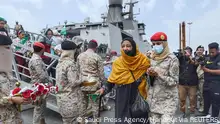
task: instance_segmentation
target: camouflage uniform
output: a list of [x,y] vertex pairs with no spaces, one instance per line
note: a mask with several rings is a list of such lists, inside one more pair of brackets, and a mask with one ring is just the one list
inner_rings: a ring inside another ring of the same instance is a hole
[[113,62],[119,57],[116,56],[112,56],[111,61]]
[[[34,83],[36,82],[41,83],[49,83],[49,77],[47,72],[46,67],[40,56],[34,53],[28,64],[31,77],[31,82]],[[37,106],[35,106],[34,111],[33,120],[33,124],[45,123],[43,122],[44,120],[44,110],[46,107],[46,101],[44,100],[42,104]]]
[[177,109],[178,103],[178,91],[177,86],[179,78],[179,62],[176,56],[172,54],[171,54],[164,60],[159,62],[157,61],[152,60],[151,63],[152,66],[158,74],[158,77],[155,78],[153,85],[149,90],[149,96],[148,98],[151,111],[151,115],[150,120],[152,124],[169,124],[173,123],[172,120],[164,120],[167,119],[171,119],[174,115]]
[[83,117],[84,115],[84,111],[86,108],[83,103],[84,97],[83,99],[83,94],[80,88],[80,85],[82,82],[79,78],[78,74],[79,72],[77,67],[76,64],[73,59],[71,59],[67,58],[69,59],[60,60],[57,66],[56,71],[56,82],[59,90],[57,94],[57,105],[58,105],[61,116],[62,116],[63,124],[73,124],[77,123],[77,120],[75,120],[79,117]]
[[198,98],[199,102],[199,110],[201,113],[204,109],[204,105],[203,92],[204,77],[204,72],[201,68],[201,65],[199,65],[197,69],[197,72],[199,80],[198,90],[199,92],[198,91],[199,100]]
[[87,102],[85,103],[87,107],[87,109],[91,109],[89,108],[91,107],[94,119],[95,118],[97,118],[99,113],[99,100],[95,101],[97,102],[93,102],[93,101],[88,99],[87,94],[92,94],[96,91],[101,87],[101,83],[104,82],[105,79],[104,74],[104,70],[103,63],[101,57],[92,50],[90,49],[88,49],[88,50],[82,53],[78,56],[78,60],[77,61],[80,71],[80,76],[82,80],[83,81],[87,81],[88,75],[92,76],[90,77],[95,77],[97,78],[97,82],[95,85],[91,86],[82,86],[81,88],[84,93],[85,96],[83,97],[85,98]]
[[11,86],[14,86],[15,82],[16,81],[12,81],[6,73],[0,72],[0,124],[22,124],[22,121],[20,113],[17,108],[16,108],[14,104],[13,104],[8,101],[8,97],[10,93],[10,91],[14,88]]

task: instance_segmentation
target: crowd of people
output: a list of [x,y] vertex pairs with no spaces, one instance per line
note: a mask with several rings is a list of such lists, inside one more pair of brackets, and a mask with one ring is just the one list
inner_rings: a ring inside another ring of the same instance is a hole
[[[72,40],[61,38],[58,32],[48,29],[42,41],[36,41],[30,44],[33,49],[33,54],[28,62],[23,62],[25,61],[17,56],[16,63],[28,67],[28,74],[31,78],[31,83],[50,83],[57,86],[58,90],[56,95],[58,108],[62,118],[63,124],[85,123],[88,115],[88,108],[90,108],[94,119],[99,118],[100,114],[100,99],[116,86],[115,111],[115,118],[114,122],[119,124],[128,123],[127,119],[132,117],[131,123],[140,124],[146,123],[159,124],[170,124],[174,123],[174,117],[179,105],[180,110],[183,114],[183,118],[187,117],[186,110],[186,100],[189,96],[190,106],[190,116],[204,116],[208,117],[210,107],[212,107],[212,112],[210,117],[217,118],[211,121],[218,121],[217,116],[218,118],[220,107],[220,61],[219,44],[215,42],[209,44],[209,54],[204,54],[204,47],[200,46],[196,49],[195,56],[192,56],[192,48],[187,47],[177,53],[170,52],[168,38],[166,34],[162,32],[155,33],[151,38],[152,50],[145,54],[141,53],[135,41],[131,38],[126,38],[121,41],[121,46],[120,56],[117,56],[117,51],[112,51],[104,63],[102,59],[96,52],[98,45],[98,41],[94,40],[89,40],[87,51],[81,51],[79,45]],[[23,57],[26,51],[12,43],[17,42],[23,45],[28,45],[28,36],[26,37],[22,29],[17,32],[18,36],[15,42],[11,40],[5,27],[6,21],[4,18],[0,18],[0,112],[0,122],[7,124],[21,124],[22,120],[19,112],[15,104],[34,104],[33,124],[46,124],[44,113],[46,105],[46,100],[33,102],[22,97],[15,97],[9,96],[11,90],[16,84],[11,72],[13,67],[3,65],[12,65],[12,53],[11,46],[15,46],[15,52],[19,55]],[[49,65],[51,62],[51,58],[44,55],[44,51],[53,54],[57,54],[61,58],[53,65],[56,69],[47,70],[45,64]],[[109,65],[108,73],[104,73],[104,65]],[[49,78],[50,73],[57,81],[51,82]],[[77,118],[82,117],[81,123]],[[197,99],[199,99],[199,106],[197,106]],[[199,113],[195,113],[198,107]],[[25,70],[18,69],[20,72]]]

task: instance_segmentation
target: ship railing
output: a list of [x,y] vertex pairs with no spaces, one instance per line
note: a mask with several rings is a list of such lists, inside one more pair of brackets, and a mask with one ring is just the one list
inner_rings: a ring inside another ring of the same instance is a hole
[[[17,64],[16,59],[15,57],[18,56],[22,58],[23,58],[27,63],[30,59],[31,58],[23,55],[18,54],[13,50],[12,49],[14,57],[13,58],[13,71],[12,69],[15,78],[21,83],[21,87],[31,87],[31,77],[27,74],[25,73],[24,69],[29,71],[29,68],[26,66]],[[48,108],[54,111],[59,113],[59,112],[56,101],[56,95],[54,94],[50,94],[47,99],[47,108]],[[50,54],[45,52],[44,55],[51,58],[52,59],[50,64],[49,65],[45,64],[48,71],[51,68],[56,69],[53,66],[56,61],[58,61],[59,57],[55,55]],[[29,47],[26,46],[15,42],[13,42],[13,45],[20,47],[23,49],[28,50],[26,51],[32,52],[33,50],[33,48]],[[52,81],[50,82],[55,81],[57,80],[50,75],[49,78]],[[23,71],[21,72],[19,72],[18,67],[22,68]]]

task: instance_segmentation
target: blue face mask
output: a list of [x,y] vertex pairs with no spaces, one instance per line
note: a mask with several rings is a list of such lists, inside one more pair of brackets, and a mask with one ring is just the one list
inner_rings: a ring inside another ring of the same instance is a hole
[[162,53],[164,49],[162,43],[161,45],[157,45],[153,46],[153,50],[154,50],[156,54],[161,54]]

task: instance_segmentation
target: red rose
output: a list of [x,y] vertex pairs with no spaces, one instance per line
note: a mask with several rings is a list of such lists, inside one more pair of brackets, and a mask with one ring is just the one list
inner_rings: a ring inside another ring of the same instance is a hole
[[27,90],[23,92],[22,95],[23,97],[27,99],[31,97],[31,93],[34,91],[31,90]]
[[46,95],[49,91],[48,87],[47,89],[46,87],[43,92],[44,95]]
[[45,88],[44,85],[38,85],[38,92],[39,90],[42,94]]
[[36,94],[31,94],[31,98],[34,102],[36,99]]
[[56,86],[56,92],[58,92],[58,86]]
[[40,96],[41,94],[40,90],[39,92],[38,90],[36,93],[36,96]]
[[13,95],[18,94],[20,92],[21,88],[17,87],[19,88],[15,88],[12,92]]

